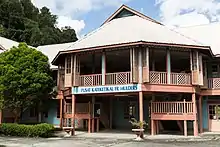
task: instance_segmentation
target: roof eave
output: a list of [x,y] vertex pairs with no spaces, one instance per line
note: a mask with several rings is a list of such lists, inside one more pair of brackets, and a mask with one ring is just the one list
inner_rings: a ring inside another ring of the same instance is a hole
[[192,45],[180,44],[164,43],[152,42],[140,41],[136,41],[138,42],[133,42],[117,44],[107,45],[103,46],[99,46],[87,48],[76,49],[63,51],[59,51],[59,52],[56,56],[51,63],[53,64],[51,65],[56,65],[56,61],[57,61],[60,55],[67,53],[73,53],[85,51],[91,51],[100,49],[113,48],[129,46],[142,45],[152,45],[156,46],[173,47],[189,48],[198,49],[204,49],[209,50],[212,56],[214,56],[214,54],[212,52],[210,47],[208,46]]

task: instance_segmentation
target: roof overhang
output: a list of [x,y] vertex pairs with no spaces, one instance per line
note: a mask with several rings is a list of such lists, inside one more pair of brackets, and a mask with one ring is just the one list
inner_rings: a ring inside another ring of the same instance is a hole
[[52,65],[57,65],[57,61],[60,56],[65,54],[74,53],[90,51],[101,50],[110,48],[114,49],[113,48],[132,47],[140,45],[156,46],[165,47],[172,47],[192,49],[198,49],[207,50],[209,51],[211,56],[215,56],[214,55],[212,52],[210,47],[208,46],[189,45],[183,44],[178,44],[164,43],[152,42],[142,41],[138,41],[136,42],[123,43],[117,44],[107,45],[103,46],[99,46],[87,48],[76,49],[64,51],[60,51],[53,60],[52,63]]

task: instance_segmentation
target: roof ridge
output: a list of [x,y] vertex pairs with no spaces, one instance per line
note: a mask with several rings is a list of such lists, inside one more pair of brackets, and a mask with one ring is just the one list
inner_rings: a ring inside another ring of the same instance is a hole
[[171,31],[176,33],[177,34],[178,34],[184,37],[185,38],[186,38],[196,43],[198,43],[202,45],[206,45],[201,42],[195,39],[185,35],[177,31],[175,31],[175,30],[170,28],[166,26],[163,27],[165,27]]

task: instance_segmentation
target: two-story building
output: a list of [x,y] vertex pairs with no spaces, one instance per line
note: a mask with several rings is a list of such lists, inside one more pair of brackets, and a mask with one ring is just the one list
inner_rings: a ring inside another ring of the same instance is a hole
[[[187,136],[189,130],[193,130],[193,134],[196,136],[205,129],[204,124],[208,121],[207,113],[218,121],[218,105],[213,101],[214,105],[209,105],[209,111],[205,103],[204,96],[210,96],[216,93],[212,88],[217,85],[219,80],[209,79],[210,75],[209,68],[214,63],[218,62],[209,46],[193,38],[170,29],[162,24],[128,7],[123,5],[112,15],[97,29],[82,38],[64,50],[59,52],[53,60],[52,64],[58,66],[58,87],[60,91],[59,97],[60,101],[60,127],[82,128],[88,128],[88,132],[99,131],[100,128],[121,129],[131,129],[130,119],[135,118],[140,121],[144,121],[148,122],[148,127],[153,135],[166,130],[178,130]],[[210,121],[211,128],[217,127],[217,121]],[[214,71],[219,72],[217,66]]]

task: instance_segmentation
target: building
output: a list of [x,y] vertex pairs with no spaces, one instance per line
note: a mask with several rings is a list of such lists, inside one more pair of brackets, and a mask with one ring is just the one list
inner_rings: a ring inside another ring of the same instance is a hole
[[[187,33],[181,33],[181,30],[172,30],[160,23],[128,7],[123,5],[98,28],[73,44],[64,50],[59,52],[53,60],[52,64],[58,66],[58,86],[60,93],[58,97],[60,100],[60,127],[64,128],[87,128],[89,132],[99,131],[100,127],[108,129],[124,129],[131,130],[130,118],[135,118],[140,121],[145,121],[149,123],[148,127],[152,135],[168,130],[177,130],[187,136],[188,130],[192,130],[195,136],[204,131],[220,131],[218,125],[218,105],[216,97],[211,103],[207,103],[207,97],[210,98],[214,95],[218,95],[218,89],[220,84],[218,78],[209,78],[214,76],[218,77],[218,58],[211,49],[210,44],[201,41],[187,35]],[[210,70],[213,66],[212,73]]]
[[[186,136],[191,132],[196,136],[204,131],[220,131],[219,110],[220,102],[218,98],[220,86],[220,77],[218,42],[217,38],[207,34],[214,34],[220,30],[220,24],[214,24],[199,26],[180,28],[173,30],[158,22],[124,5],[123,5],[98,28],[79,40],[73,43],[43,46],[37,48],[49,57],[54,72],[54,76],[58,84],[59,95],[48,103],[48,112],[43,115],[40,115],[41,121],[51,123],[64,129],[81,129],[93,132],[103,129],[131,130],[132,126],[129,122],[130,118],[135,118],[140,121],[145,121],[149,124],[147,128],[153,135],[168,131],[178,131]],[[30,120],[30,116],[24,115],[23,121],[36,121],[39,116],[35,115]]]

